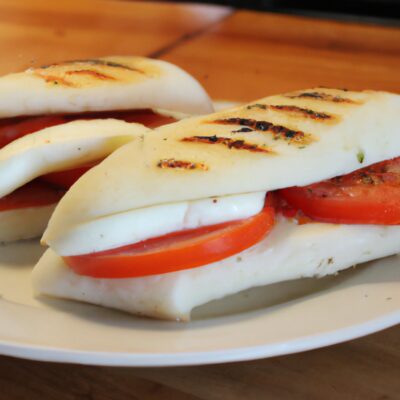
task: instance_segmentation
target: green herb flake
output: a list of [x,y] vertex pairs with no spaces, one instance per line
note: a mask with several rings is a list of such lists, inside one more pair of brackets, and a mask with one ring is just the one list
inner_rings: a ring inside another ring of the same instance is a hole
[[357,154],[357,159],[360,164],[362,164],[365,158],[365,156],[364,152],[360,150]]

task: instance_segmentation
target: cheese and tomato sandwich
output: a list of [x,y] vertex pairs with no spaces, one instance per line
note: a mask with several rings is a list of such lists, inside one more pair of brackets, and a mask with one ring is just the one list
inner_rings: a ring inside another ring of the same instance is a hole
[[154,128],[180,119],[187,115],[208,113],[212,111],[210,99],[196,80],[179,68],[166,62],[139,57],[109,57],[58,63],[0,77],[0,242],[34,237],[42,234],[55,205],[64,193],[81,175],[116,149],[149,130],[143,126]]
[[49,247],[34,269],[33,284],[36,293],[96,304],[150,317],[188,321],[194,307],[252,287],[305,277],[321,277],[364,262],[400,252],[400,136],[397,131],[400,121],[400,96],[384,92],[315,88],[264,98],[239,107],[205,116],[189,118],[160,128],[152,134],[123,146],[81,178],[58,204],[42,239]]

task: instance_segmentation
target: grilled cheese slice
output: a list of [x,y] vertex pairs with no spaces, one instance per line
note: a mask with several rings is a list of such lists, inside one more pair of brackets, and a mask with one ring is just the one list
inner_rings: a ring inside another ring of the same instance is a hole
[[[302,186],[349,173],[362,167],[400,155],[400,139],[397,128],[400,118],[400,96],[388,93],[367,91],[358,92],[330,89],[315,88],[265,98],[243,106],[209,115],[187,119],[158,129],[151,135],[146,135],[142,141],[134,141],[122,147],[83,177],[66,195],[55,210],[42,240],[51,247],[34,269],[34,287],[37,293],[86,301],[152,317],[187,320],[193,308],[206,302],[252,287],[296,278],[327,275],[359,263],[400,252],[400,230],[398,226],[349,225],[314,223],[299,225],[281,216],[268,236],[260,242],[240,253],[212,264],[182,271],[139,278],[115,279],[96,279],[75,274],[64,264],[60,255],[77,255],[82,250],[69,244],[82,237],[88,226],[106,221],[112,237],[116,220],[126,213],[139,213],[145,210],[150,215],[160,207],[174,207],[189,201],[204,201],[210,198],[222,199],[228,196],[235,198],[246,194],[263,193],[292,186]],[[103,250],[136,241],[128,235],[118,243],[105,240],[101,245]]]
[[[49,173],[67,170],[101,160],[117,149],[135,138],[142,138],[144,133],[151,131],[141,125],[116,119],[123,110],[151,110],[163,117],[172,117],[179,120],[191,114],[200,114],[212,112],[212,104],[207,94],[197,81],[184,71],[170,63],[140,57],[114,56],[58,63],[0,77],[0,122],[11,125],[23,123],[27,116],[45,116],[53,114],[66,117],[66,123],[42,129],[17,139],[0,149],[0,199],[36,178]],[[11,209],[1,218],[4,211],[0,212],[0,236],[4,241],[38,236],[42,234],[50,215],[41,208],[35,212],[33,206],[30,211],[22,209]],[[9,224],[1,221],[9,221],[10,215],[14,221],[27,218],[25,226],[10,228]],[[115,111],[115,118],[109,118],[103,112]],[[14,134],[11,128],[3,134]]]
[[175,111],[187,114],[204,114],[212,111],[212,104],[207,94],[196,80],[180,68],[167,62],[142,57],[124,56],[111,56],[91,59],[62,62],[36,68],[31,68],[23,72],[10,74],[0,78],[0,119],[22,115],[36,115],[70,113],[80,113],[90,111],[124,110],[143,109],[159,109]]
[[95,168],[89,171],[67,194],[60,203],[52,217],[42,240],[50,246],[57,241],[59,250],[64,237],[81,224],[119,214],[166,204],[249,193],[270,191],[291,186],[302,186],[348,173],[365,166],[400,155],[400,137],[396,129],[400,113],[400,96],[383,92],[353,92],[329,89],[310,89],[303,91],[270,97],[236,108],[200,117],[193,117],[159,128],[153,133],[120,148]]

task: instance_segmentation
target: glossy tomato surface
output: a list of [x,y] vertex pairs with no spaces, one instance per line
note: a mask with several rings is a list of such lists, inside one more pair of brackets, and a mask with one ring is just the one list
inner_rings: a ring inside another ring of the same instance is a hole
[[315,220],[325,222],[351,224],[371,224],[394,225],[400,224],[400,157],[394,159],[378,163],[349,174],[318,183],[303,187],[293,187],[281,190],[278,193],[293,207],[300,210],[306,215]]
[[19,188],[10,194],[1,198],[0,199],[0,211],[33,207],[38,207],[57,203],[65,193],[63,190],[56,189],[44,183],[37,181],[33,181]]
[[61,116],[34,116],[32,117],[20,117],[0,119],[0,149],[10,143],[24,136],[38,131],[45,128],[65,123],[66,119]]
[[64,257],[65,262],[78,274],[99,278],[127,278],[167,273],[206,265],[221,260],[238,253],[255,244],[265,237],[270,231],[274,224],[274,211],[272,207],[265,206],[262,212],[252,217],[245,219],[196,229],[177,232],[124,247],[102,252],[78,256]]

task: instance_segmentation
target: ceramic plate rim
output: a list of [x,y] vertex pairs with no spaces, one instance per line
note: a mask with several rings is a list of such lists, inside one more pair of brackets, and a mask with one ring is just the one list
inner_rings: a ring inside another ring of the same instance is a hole
[[320,348],[359,338],[400,324],[400,311],[396,311],[363,323],[321,334],[309,335],[288,341],[248,347],[239,347],[235,349],[212,351],[161,353],[147,353],[107,352],[60,349],[55,347],[32,344],[21,344],[14,342],[0,340],[0,354],[10,356],[32,360],[49,362],[74,363],[85,365],[112,366],[156,367],[188,366],[227,363],[225,362],[240,362],[291,354]]

